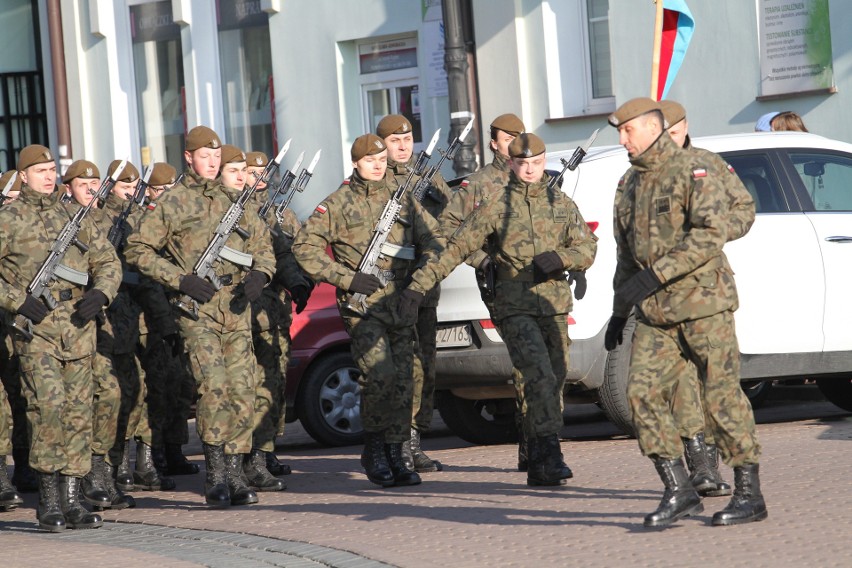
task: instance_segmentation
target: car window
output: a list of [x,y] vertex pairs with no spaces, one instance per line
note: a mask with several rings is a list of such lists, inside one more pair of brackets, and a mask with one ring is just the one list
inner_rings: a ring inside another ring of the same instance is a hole
[[778,181],[770,164],[769,157],[764,154],[739,154],[735,155],[723,155],[726,161],[732,166],[755,201],[756,213],[763,213],[787,211],[786,202],[782,194]]
[[848,156],[817,152],[797,152],[789,153],[795,169],[801,179],[813,205],[813,211],[852,211],[852,159]]

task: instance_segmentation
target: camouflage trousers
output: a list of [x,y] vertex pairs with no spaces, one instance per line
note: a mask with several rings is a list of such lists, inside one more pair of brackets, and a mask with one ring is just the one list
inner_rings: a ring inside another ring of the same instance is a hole
[[161,447],[165,444],[185,445],[189,442],[188,429],[188,421],[195,396],[196,386],[192,375],[189,371],[187,358],[185,353],[173,355],[171,347],[162,340],[159,335],[150,333],[140,337],[143,348],[141,363],[145,373],[145,382],[148,395],[148,420],[151,431],[152,446]]
[[222,330],[221,325],[203,316],[197,323],[186,318],[181,318],[181,333],[185,342],[200,397],[196,409],[196,424],[198,435],[204,443],[216,446],[224,445],[225,454],[245,454],[251,452],[254,423],[254,407],[256,378],[258,374],[250,329],[240,329],[233,331]]
[[[671,410],[671,403],[675,389],[683,378],[696,371],[703,388],[703,400],[707,418],[707,431],[711,430],[723,461],[733,467],[751,463],[758,463],[760,452],[751,405],[740,387],[740,360],[732,311],[726,311],[705,318],[665,327],[651,326],[638,320],[634,334],[627,394],[632,408],[634,425],[642,454],[648,456],[674,460],[682,455],[683,449],[679,431]],[[689,370],[693,364],[695,371]]]
[[524,430],[527,437],[540,437],[558,433],[563,424],[563,391],[568,370],[570,342],[565,314],[541,317],[526,315],[511,316],[499,321],[499,329],[508,349],[511,360],[521,379],[515,385],[522,384],[523,396],[521,410],[524,417]]
[[12,412],[5,388],[0,388],[0,456],[6,456],[12,454],[12,431],[13,427]]
[[691,439],[700,433],[704,433],[706,444],[715,446],[715,438],[711,429],[704,426],[710,423],[710,418],[706,416],[706,409],[703,403],[704,394],[703,389],[703,383],[699,380],[697,371],[694,365],[690,364],[687,371],[677,382],[674,388],[671,403],[671,409],[675,423],[682,438]]
[[435,307],[420,307],[416,327],[417,335],[413,363],[413,382],[412,421],[411,426],[422,432],[429,430],[433,418],[435,393],[437,348],[436,344],[437,322],[437,311]]
[[[515,402],[516,402],[515,420],[518,430],[523,429],[525,406],[523,377],[516,367],[512,367],[512,384],[515,390],[516,396]],[[489,316],[497,331],[502,339],[504,334],[500,331],[500,327],[495,317],[493,308],[494,302],[493,298],[487,295],[480,284],[480,292],[483,302],[488,310]]]
[[117,442],[117,435],[121,401],[121,389],[118,378],[108,354],[97,352],[93,357],[93,372],[94,386],[92,435],[92,454],[107,455]]
[[123,449],[125,440],[135,439],[148,445],[152,445],[152,435],[148,420],[147,392],[144,372],[135,353],[122,353],[120,354],[112,354],[110,358],[115,372],[118,378],[121,391],[121,401],[117,432],[116,449]]
[[344,322],[351,339],[351,353],[361,373],[359,380],[361,388],[361,416],[365,432],[382,432],[386,443],[404,442],[410,439],[410,428],[412,417],[413,359],[414,355],[415,331],[413,327],[400,325],[394,321],[394,316],[382,310],[372,309],[366,317],[344,317]]
[[289,335],[277,325],[272,329],[253,333],[254,348],[259,370],[255,394],[254,411],[255,415],[255,425],[253,435],[253,447],[267,452],[274,451],[275,436],[283,433],[284,414],[286,405],[285,401],[286,371],[289,358]]
[[19,359],[17,355],[11,355],[4,361],[0,374],[2,374],[2,383],[6,393],[11,411],[12,421],[11,442],[13,448],[28,451],[30,443],[29,429],[26,411],[27,403],[23,393],[19,368]]
[[59,472],[64,475],[79,477],[86,475],[91,468],[92,411],[94,395],[92,365],[92,356],[64,362],[46,353],[21,353],[20,362],[22,385],[27,404],[27,415],[31,430],[30,466],[37,471],[45,473]]

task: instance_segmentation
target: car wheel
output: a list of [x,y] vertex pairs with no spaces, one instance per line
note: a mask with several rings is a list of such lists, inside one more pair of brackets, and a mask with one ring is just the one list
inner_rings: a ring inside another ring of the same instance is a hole
[[360,413],[361,396],[358,380],[361,373],[348,353],[341,352],[327,355],[314,362],[304,375],[297,404],[299,418],[307,433],[319,443],[331,446],[357,445],[363,442],[363,430]]
[[610,420],[623,432],[631,436],[635,435],[632,419],[632,412],[627,396],[627,391],[633,334],[636,326],[635,318],[631,316],[626,323],[622,335],[622,343],[607,354],[603,384],[598,389],[598,396],[601,408]]
[[817,386],[825,398],[832,403],[847,411],[852,411],[852,379],[848,378],[822,378],[817,380]]
[[485,445],[502,444],[516,442],[518,437],[514,420],[515,404],[514,399],[470,400],[458,397],[447,391],[439,391],[438,396],[438,408],[441,418],[454,434],[466,441],[474,444]]
[[753,381],[745,381],[741,382],[741,387],[745,393],[749,400],[753,409],[759,408],[763,405],[771,391],[773,382],[769,380],[762,381],[758,380]]

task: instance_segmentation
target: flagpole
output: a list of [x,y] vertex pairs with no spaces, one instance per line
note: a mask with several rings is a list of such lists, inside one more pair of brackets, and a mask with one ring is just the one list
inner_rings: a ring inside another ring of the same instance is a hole
[[651,87],[651,93],[650,97],[654,100],[658,100],[659,74],[662,39],[663,17],[663,0],[655,0],[656,10],[654,36],[654,42],[652,58]]

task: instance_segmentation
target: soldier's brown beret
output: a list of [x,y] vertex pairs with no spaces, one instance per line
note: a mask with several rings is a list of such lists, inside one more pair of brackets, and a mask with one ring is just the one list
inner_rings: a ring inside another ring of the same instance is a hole
[[169,185],[175,183],[177,174],[177,170],[168,163],[160,162],[155,163],[148,182],[149,186],[156,186]]
[[527,158],[536,156],[546,151],[545,143],[536,135],[531,133],[521,133],[509,144],[508,151],[510,157],[515,158]]
[[216,149],[222,146],[219,136],[211,129],[205,126],[197,126],[190,130],[186,137],[186,144],[185,149],[191,152],[204,147]]
[[17,165],[17,170],[22,171],[34,165],[55,161],[49,149],[42,145],[34,144],[28,146],[21,150]]
[[525,127],[520,118],[513,114],[507,113],[499,116],[493,120],[490,126],[516,136],[524,132],[525,132]]
[[608,121],[612,126],[617,127],[631,120],[654,110],[660,110],[660,106],[658,102],[646,97],[633,98],[622,105],[612,114],[608,117]]
[[247,166],[260,166],[264,167],[268,165],[269,161],[267,156],[265,153],[257,151],[247,152],[246,155]]
[[85,178],[89,179],[100,178],[99,170],[95,164],[86,160],[77,160],[71,164],[61,179],[63,183],[67,184],[72,180],[76,178]]
[[[9,180],[13,174],[17,173],[17,171],[13,169],[4,173],[0,178],[0,193],[4,189]],[[11,188],[10,187],[10,192],[16,192],[21,190],[22,184],[22,180],[20,175],[17,176]]]
[[412,132],[412,126],[408,119],[401,115],[395,114],[384,116],[377,125],[376,134],[383,139],[393,134],[404,134]]
[[368,133],[357,138],[354,142],[351,148],[351,158],[354,163],[368,155],[372,155],[380,153],[386,150],[386,146],[382,138],[374,134]]
[[[136,167],[131,162],[127,162],[123,170],[118,174],[117,181],[130,183],[138,180],[140,176]],[[107,172],[108,177],[112,175],[120,164],[121,160],[116,159],[110,163]]]
[[229,144],[222,145],[221,164],[223,166],[228,163],[233,163],[246,162],[246,154],[239,148]]
[[659,102],[660,109],[662,112],[665,120],[667,124],[666,128],[670,128],[686,118],[686,110],[682,105],[674,101],[668,100],[664,100]]

